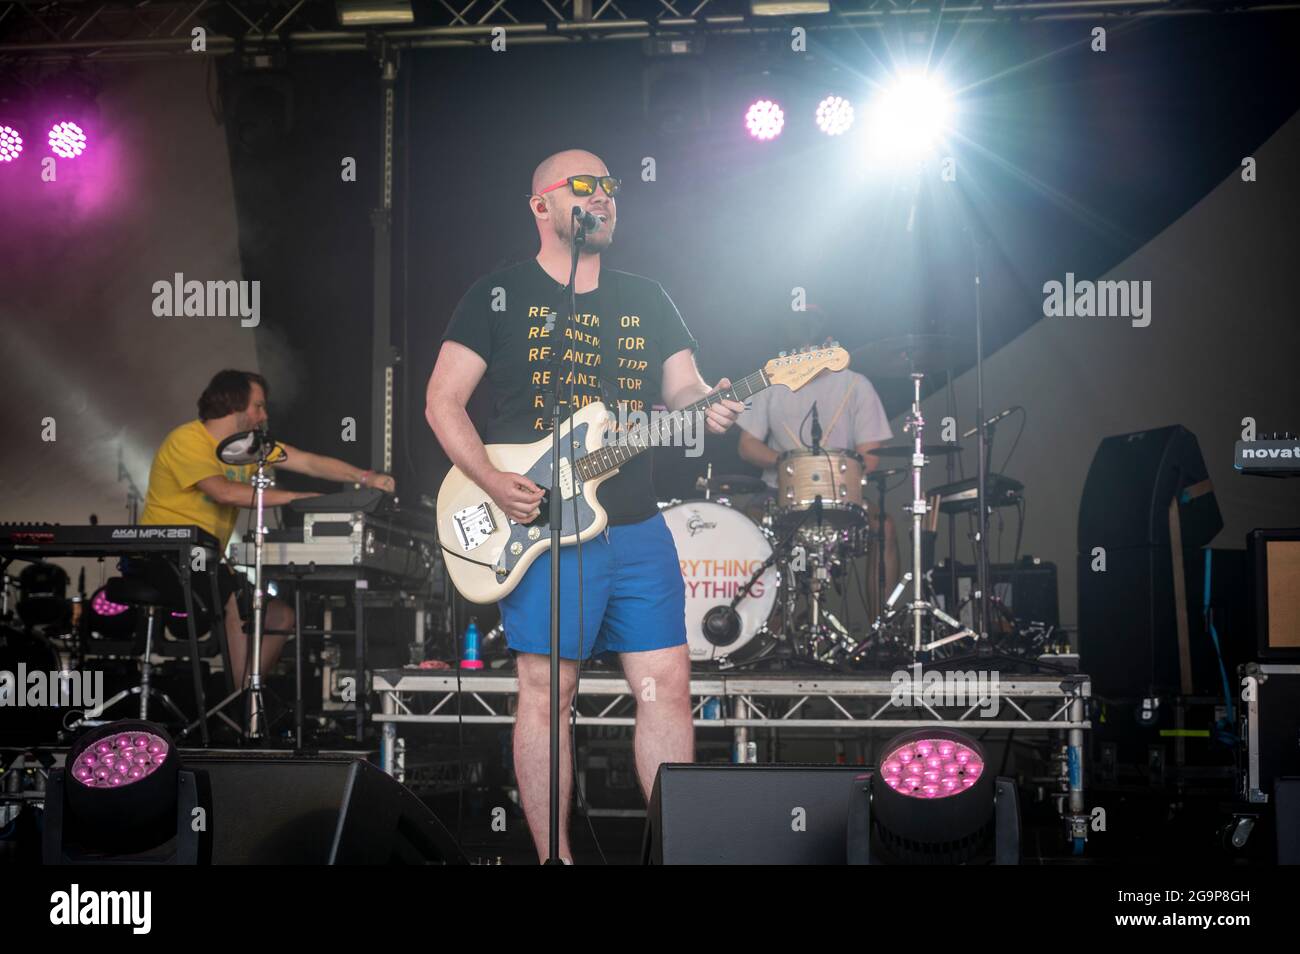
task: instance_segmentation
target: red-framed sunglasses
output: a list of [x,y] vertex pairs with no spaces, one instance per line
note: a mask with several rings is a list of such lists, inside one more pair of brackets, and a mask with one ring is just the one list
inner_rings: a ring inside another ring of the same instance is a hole
[[619,179],[612,176],[578,175],[557,182],[544,188],[537,194],[542,195],[566,185],[570,186],[574,195],[584,197],[594,195],[598,184],[608,197],[613,198],[619,190],[621,183]]

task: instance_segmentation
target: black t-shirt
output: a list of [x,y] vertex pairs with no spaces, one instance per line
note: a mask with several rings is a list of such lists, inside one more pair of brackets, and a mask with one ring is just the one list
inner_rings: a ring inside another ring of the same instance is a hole
[[[551,432],[547,403],[552,390],[552,342],[566,334],[567,292],[533,258],[483,277],[471,287],[456,307],[444,337],[472,349],[487,361],[486,377],[493,391],[494,413],[481,432],[485,443],[530,443]],[[567,354],[563,356],[563,399],[567,401],[571,375],[577,409],[602,399],[601,384],[611,398],[648,414],[660,404],[663,360],[680,351],[697,347],[674,304],[658,281],[602,267],[597,289],[578,296],[572,367]],[[617,475],[601,484],[597,496],[612,525],[640,522],[656,513],[651,453],[643,453],[624,463]]]

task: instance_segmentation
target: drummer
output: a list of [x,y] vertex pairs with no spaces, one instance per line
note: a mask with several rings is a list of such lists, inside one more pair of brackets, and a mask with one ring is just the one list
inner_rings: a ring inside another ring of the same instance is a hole
[[[865,472],[876,470],[880,460],[869,453],[894,436],[878,394],[865,376],[847,369],[822,374],[796,391],[783,387],[766,388],[753,397],[737,420],[740,427],[738,451],[743,460],[762,469],[763,480],[774,493],[777,486],[776,461],[786,451],[806,449],[811,443],[811,410],[815,402],[822,433],[821,446],[829,450],[855,450],[863,459]],[[796,313],[794,322],[799,346],[821,347],[829,340],[830,322],[822,308],[810,303],[805,311]],[[885,545],[886,582],[890,588],[897,582],[899,569],[895,529],[892,519],[886,516]]]

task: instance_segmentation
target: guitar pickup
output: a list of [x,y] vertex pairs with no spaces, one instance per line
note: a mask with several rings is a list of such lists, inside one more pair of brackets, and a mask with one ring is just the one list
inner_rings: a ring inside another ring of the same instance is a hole
[[455,512],[452,516],[454,528],[462,550],[471,552],[488,540],[497,528],[489,503],[485,502]]

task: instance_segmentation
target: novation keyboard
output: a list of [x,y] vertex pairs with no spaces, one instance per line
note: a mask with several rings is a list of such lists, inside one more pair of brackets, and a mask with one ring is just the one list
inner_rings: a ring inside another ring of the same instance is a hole
[[1290,434],[1277,435],[1272,439],[1259,439],[1252,441],[1236,441],[1233,466],[1240,473],[1253,476],[1282,477],[1300,476],[1300,439]]

